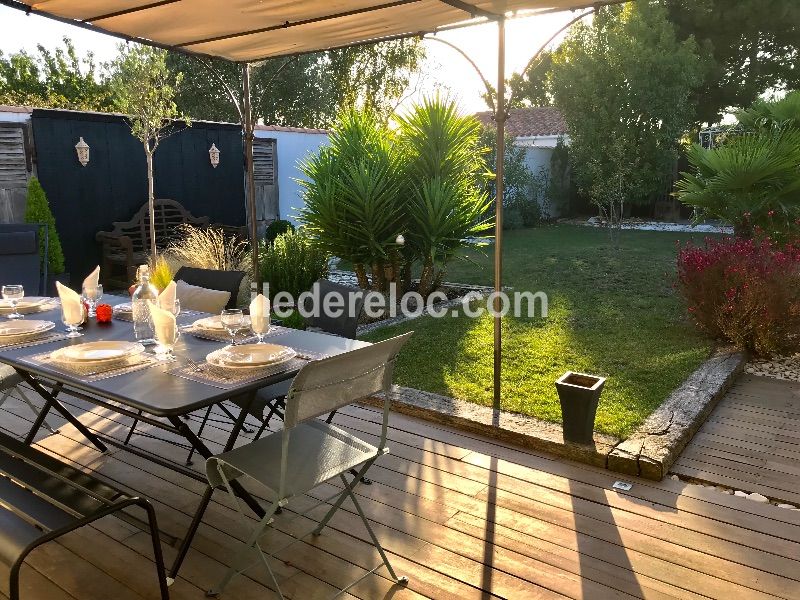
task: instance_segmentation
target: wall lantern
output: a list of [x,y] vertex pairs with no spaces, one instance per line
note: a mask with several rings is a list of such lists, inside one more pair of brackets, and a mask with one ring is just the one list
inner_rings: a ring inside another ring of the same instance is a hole
[[90,149],[89,145],[88,145],[81,136],[79,142],[75,146],[79,163],[85,167],[89,163]]
[[209,151],[209,155],[211,164],[214,169],[219,165],[220,159],[220,152],[216,145],[212,143],[212,145]]

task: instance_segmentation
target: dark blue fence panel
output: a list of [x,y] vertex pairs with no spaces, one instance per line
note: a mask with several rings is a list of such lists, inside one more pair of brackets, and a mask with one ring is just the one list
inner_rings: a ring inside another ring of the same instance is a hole
[[[113,221],[127,221],[147,200],[147,180],[145,154],[141,143],[132,136],[126,120],[116,115],[50,110],[34,110],[32,119],[37,162],[37,173],[51,205],[66,258],[66,266],[75,284],[100,261],[100,250],[94,238],[97,231],[110,230]],[[156,198],[170,198],[182,203],[194,216],[208,216],[210,221],[237,226],[245,224],[244,176],[241,131],[238,125],[197,122],[162,140],[154,156],[155,192]],[[75,146],[80,137],[90,146],[90,161],[84,168],[78,161]],[[208,150],[213,143],[220,151],[220,164],[215,170],[210,163]]]

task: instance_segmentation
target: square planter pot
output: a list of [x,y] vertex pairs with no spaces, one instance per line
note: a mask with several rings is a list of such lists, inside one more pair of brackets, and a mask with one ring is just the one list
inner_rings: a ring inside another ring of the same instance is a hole
[[593,444],[594,423],[599,399],[605,383],[605,378],[581,373],[567,372],[558,379],[555,383],[559,397],[562,413],[564,439],[570,442],[582,444]]

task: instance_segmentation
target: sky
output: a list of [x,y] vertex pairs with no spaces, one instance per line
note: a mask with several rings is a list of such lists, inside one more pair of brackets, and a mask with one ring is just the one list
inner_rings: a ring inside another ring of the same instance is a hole
[[[107,61],[115,55],[118,39],[33,15],[29,16],[15,9],[0,6],[0,49],[6,55],[22,49],[34,52],[39,42],[50,49],[58,46],[64,36],[71,37],[79,53],[93,51],[98,62]],[[471,65],[456,51],[438,42],[425,40],[427,59],[420,76],[413,81],[408,95],[401,104],[405,105],[438,88],[446,90],[456,99],[465,112],[475,112],[488,109],[480,96],[486,89]],[[506,44],[507,48],[506,69],[507,76],[524,68],[530,58],[549,37],[576,15],[565,12],[550,15],[512,19],[506,24]],[[497,85],[497,26],[492,23],[441,33],[437,36],[458,46],[472,58],[492,85]]]

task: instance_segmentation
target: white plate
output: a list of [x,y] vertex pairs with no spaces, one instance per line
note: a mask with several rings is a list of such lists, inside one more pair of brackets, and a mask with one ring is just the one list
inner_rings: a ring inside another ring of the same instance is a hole
[[53,353],[54,358],[71,362],[90,363],[100,363],[119,360],[144,352],[144,346],[138,343],[122,341],[94,341],[65,347],[58,350]]
[[[16,310],[21,313],[33,312],[45,308],[45,305],[53,303],[53,299],[48,297],[25,297],[17,303]],[[0,299],[0,313],[4,314],[13,312],[13,311],[10,301],[5,299]]]
[[[216,332],[227,332],[223,324],[222,324],[220,315],[214,315],[214,316],[203,318],[195,321],[193,325],[199,329]],[[242,324],[239,330],[249,328],[250,324],[250,319],[249,315],[244,315]]]
[[14,321],[3,321],[0,325],[0,338],[7,337],[13,337],[27,335],[34,335],[52,329],[55,325],[53,322],[40,320],[18,320]]
[[297,354],[295,350],[289,347],[271,344],[244,344],[239,346],[229,346],[215,351],[207,355],[206,360],[211,364],[227,368],[244,369],[260,368],[285,362],[294,358]]
[[118,312],[132,313],[132,304],[130,303],[123,303],[116,305],[113,307],[113,311]]

